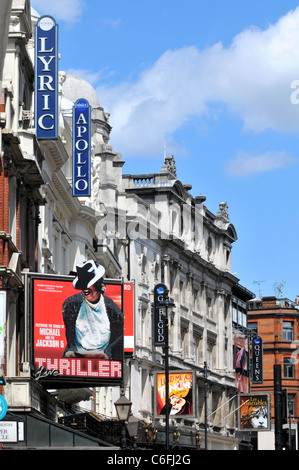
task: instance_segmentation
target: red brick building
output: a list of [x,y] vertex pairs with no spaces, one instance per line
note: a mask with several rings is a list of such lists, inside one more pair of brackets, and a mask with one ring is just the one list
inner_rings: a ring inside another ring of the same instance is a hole
[[274,422],[274,364],[281,364],[281,381],[282,389],[286,389],[292,417],[292,422],[297,422],[299,414],[299,368],[298,355],[299,333],[299,305],[287,299],[278,299],[275,297],[264,297],[261,299],[254,299],[248,302],[248,327],[260,337],[263,339],[263,384],[252,384],[251,389],[252,392],[271,392],[271,412],[272,422]]

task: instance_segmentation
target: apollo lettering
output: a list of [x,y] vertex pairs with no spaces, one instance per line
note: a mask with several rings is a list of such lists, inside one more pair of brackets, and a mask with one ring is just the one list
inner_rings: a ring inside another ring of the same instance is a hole
[[74,135],[73,140],[73,196],[90,196],[90,106],[86,100],[81,99],[75,103],[73,113],[73,131]]

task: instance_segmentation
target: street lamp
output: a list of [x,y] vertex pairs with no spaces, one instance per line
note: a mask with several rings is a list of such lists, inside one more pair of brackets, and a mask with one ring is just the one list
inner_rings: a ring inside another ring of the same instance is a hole
[[124,389],[121,389],[121,394],[120,398],[114,403],[117,413],[119,421],[127,421],[131,410],[132,402],[129,401],[125,396],[125,394]]
[[176,306],[169,298],[169,291],[165,289],[164,296],[164,300],[158,303],[160,308],[165,308],[165,344],[164,348],[165,352],[165,391],[166,405],[165,409],[166,431],[166,450],[169,450],[169,402],[168,404],[169,398],[169,336],[168,329],[169,325],[168,320],[168,308],[172,308]]
[[129,401],[125,396],[125,394],[124,389],[121,389],[121,394],[119,399],[114,403],[119,421],[122,421],[121,443],[121,448],[125,450],[126,444],[126,433],[125,422],[128,421],[129,416],[131,411],[132,402]]
[[130,415],[126,424],[126,427],[129,434],[133,439],[133,447],[135,450],[137,446],[136,442],[138,433],[138,429],[139,421],[134,415]]

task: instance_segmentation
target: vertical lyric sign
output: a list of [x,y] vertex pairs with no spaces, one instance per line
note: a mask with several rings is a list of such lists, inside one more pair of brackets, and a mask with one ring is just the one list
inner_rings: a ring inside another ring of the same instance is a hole
[[35,28],[35,123],[37,139],[58,139],[58,26],[53,18],[49,16],[43,16],[38,21]]
[[90,197],[91,193],[91,108],[87,100],[83,99],[78,99],[74,105],[73,110],[73,188],[73,196],[78,197],[82,196],[86,197]]

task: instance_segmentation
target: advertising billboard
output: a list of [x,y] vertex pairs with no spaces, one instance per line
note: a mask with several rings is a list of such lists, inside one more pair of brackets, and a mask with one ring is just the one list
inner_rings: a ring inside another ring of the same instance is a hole
[[35,29],[35,121],[36,135],[37,139],[57,139],[58,137],[58,42],[58,27],[54,19],[49,16],[42,16],[37,22]]
[[79,386],[95,386],[111,384],[115,385],[121,383],[123,371],[124,337],[123,306],[123,285],[121,281],[105,279],[105,285],[97,311],[90,303],[86,302],[85,292],[73,287],[74,278],[70,276],[31,274],[29,278],[32,336],[32,361],[35,367],[35,378],[56,387]]
[[[193,371],[177,370],[179,371],[172,371],[168,374],[169,380],[169,395],[168,400],[169,416],[173,418],[182,416],[182,415],[191,417],[194,416],[194,404],[193,402],[195,394],[192,390],[195,390]],[[165,373],[156,373],[155,396],[156,399],[155,412],[156,417],[165,415],[166,405],[166,400]]]
[[267,431],[271,429],[271,394],[268,393],[264,394],[239,394],[239,404],[238,408],[239,418],[239,430],[246,431]]

